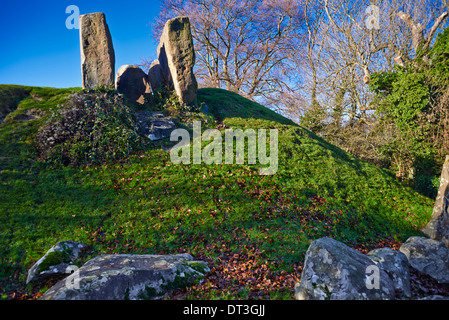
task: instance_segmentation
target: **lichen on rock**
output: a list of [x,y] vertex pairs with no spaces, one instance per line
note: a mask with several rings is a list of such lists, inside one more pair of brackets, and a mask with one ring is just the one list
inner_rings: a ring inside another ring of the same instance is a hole
[[77,260],[83,250],[87,248],[87,245],[73,241],[63,241],[58,243],[48,250],[45,255],[38,260],[30,269],[28,272],[27,283],[45,280],[54,277],[58,277],[66,274],[67,268]]
[[[119,254],[117,255],[102,255],[88,261],[78,270],[77,274],[73,274],[58,283],[47,291],[41,299],[46,300],[93,300],[154,299],[171,290],[193,285],[201,281],[209,270],[206,263],[200,262],[194,262],[193,257],[188,254],[164,255],[141,255]],[[76,281],[78,289],[65,285]],[[202,272],[198,271],[201,264]]]
[[295,298],[299,300],[371,300],[394,299],[395,293],[393,283],[386,273],[381,268],[379,271],[379,288],[369,288],[366,283],[367,277],[366,269],[375,263],[363,254],[335,240],[326,237],[314,241],[308,248],[303,269],[301,276],[301,282],[295,288]]

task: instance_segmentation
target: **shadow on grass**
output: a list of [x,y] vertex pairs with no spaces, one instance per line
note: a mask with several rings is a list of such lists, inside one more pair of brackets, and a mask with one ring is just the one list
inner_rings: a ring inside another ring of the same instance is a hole
[[18,271],[20,275],[18,280],[24,281],[28,268],[58,241],[69,240],[77,241],[92,245],[93,235],[101,226],[104,220],[118,210],[116,205],[117,197],[114,193],[98,186],[81,184],[74,180],[72,171],[67,169],[61,170],[56,169],[48,172],[18,172],[10,171],[1,173],[2,182],[0,189],[2,196],[0,207],[0,277],[11,278]]

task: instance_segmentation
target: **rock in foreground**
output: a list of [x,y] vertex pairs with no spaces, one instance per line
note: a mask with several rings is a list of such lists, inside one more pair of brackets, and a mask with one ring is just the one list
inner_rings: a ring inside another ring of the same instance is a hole
[[401,246],[400,251],[404,253],[407,257],[411,266],[421,272],[430,276],[440,283],[449,283],[449,249],[442,242],[422,237],[411,237]]
[[82,251],[87,248],[87,245],[73,241],[63,241],[58,243],[48,250],[46,254],[41,258],[29,269],[26,283],[42,281],[51,278],[65,275],[68,267],[77,259]]
[[122,254],[118,255],[103,255],[90,260],[75,272],[48,290],[40,299],[47,300],[102,300],[147,299],[156,298],[168,291],[192,285],[204,277],[204,273],[209,271],[206,263],[194,261],[190,254],[164,255],[139,255]]
[[367,255],[371,260],[375,262],[377,266],[385,271],[393,282],[396,292],[401,292],[403,296],[409,297],[411,296],[410,273],[409,267],[409,263],[407,257],[402,252],[394,250],[390,248],[381,248],[370,251]]
[[310,245],[305,258],[305,262],[301,277],[301,283],[296,289],[295,298],[299,300],[374,300],[395,299],[395,294],[394,284],[384,270],[378,267],[378,288],[367,285],[371,272],[369,268],[376,267],[375,263],[365,255],[335,240],[328,238],[322,238],[315,241]]

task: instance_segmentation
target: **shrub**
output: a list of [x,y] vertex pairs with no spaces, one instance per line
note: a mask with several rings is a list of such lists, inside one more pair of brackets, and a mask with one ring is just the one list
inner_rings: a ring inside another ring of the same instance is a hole
[[435,199],[437,195],[438,187],[436,184],[438,180],[438,177],[429,177],[425,175],[417,175],[414,180],[414,189],[418,192],[430,198]]
[[[376,94],[376,115],[380,117],[380,125],[386,128],[394,126],[390,141],[379,147],[381,152],[391,159],[392,166],[397,168],[401,176],[413,177],[416,190],[432,198],[436,191],[432,181],[433,177],[438,174],[446,155],[449,151],[449,111],[448,104],[449,74],[449,28],[439,34],[432,48],[425,52],[419,52],[413,61],[409,62],[406,68],[396,66],[392,72],[376,73],[371,76],[370,88]],[[422,58],[422,54],[428,54],[430,62],[425,62]]]
[[214,117],[212,115],[201,112],[199,107],[195,105],[189,106],[181,103],[175,91],[170,91],[165,87],[161,87],[153,92],[153,110],[157,111],[161,111],[165,114],[172,117],[177,126],[180,127],[191,126],[194,121],[200,121],[207,127],[214,128],[216,125]]
[[197,112],[200,110],[195,106],[188,106],[181,103],[175,91],[169,91],[166,87],[162,87],[155,90],[153,97],[153,104],[156,110],[164,111],[170,115],[175,117],[179,117],[187,113],[192,112]]
[[140,137],[137,130],[134,113],[124,102],[123,96],[111,89],[102,88],[97,90],[83,91],[71,95],[65,105],[55,111],[44,126],[39,131],[37,137],[38,150],[42,159],[54,163],[80,165],[78,164],[97,163],[118,159],[129,154],[140,147]]

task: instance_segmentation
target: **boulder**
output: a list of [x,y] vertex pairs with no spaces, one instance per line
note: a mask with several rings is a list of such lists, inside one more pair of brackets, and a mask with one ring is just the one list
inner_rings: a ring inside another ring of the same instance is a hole
[[441,242],[423,237],[411,237],[400,247],[400,251],[406,255],[411,266],[421,272],[430,276],[440,283],[449,284],[449,249]]
[[137,66],[131,65],[125,65],[120,67],[117,73],[115,83],[115,87],[118,92],[123,94],[128,100],[134,103],[141,104],[145,104],[145,102],[150,102],[152,97],[151,92],[150,84],[149,84],[147,76],[143,70]]
[[94,89],[101,86],[108,86],[114,84],[115,68],[115,55],[111,37],[104,13],[99,12],[82,15],[79,17],[81,58],[82,80],[83,89]]
[[408,260],[406,256],[402,252],[394,250],[390,248],[381,248],[370,251],[367,255],[378,266],[385,271],[393,282],[396,292],[401,292],[406,297],[411,297],[410,277],[410,273]]
[[165,115],[159,112],[143,111],[137,113],[137,118],[139,130],[139,133],[146,136],[152,140],[159,140],[171,137],[170,136],[172,131],[176,129],[176,125],[174,121],[171,117]]
[[44,256],[42,257],[29,269],[26,283],[42,281],[55,277],[59,277],[65,275],[69,266],[71,266],[79,257],[81,252],[87,248],[87,245],[73,241],[63,241],[58,243],[48,250]]
[[437,240],[442,242],[449,246],[449,155],[447,155],[442,170],[440,184],[432,215],[431,219],[428,224],[424,227],[422,231],[433,240]]
[[75,272],[49,289],[40,299],[45,300],[120,300],[131,299],[131,300],[156,298],[168,291],[189,286],[199,282],[209,270],[206,263],[194,261],[191,255],[187,254],[165,255],[143,255],[119,254],[117,255],[104,255],[91,259]]
[[170,136],[172,131],[176,129],[176,125],[171,117],[165,117],[161,116],[150,121],[149,131],[148,138],[150,138],[150,140],[159,140],[163,139],[171,137]]
[[[169,71],[168,71],[168,75],[164,75],[163,69],[158,59],[154,60],[150,66],[148,74],[148,80],[151,86],[153,92],[155,92],[160,89],[160,88],[165,87],[169,90],[173,90],[173,83],[169,81],[171,81],[171,77]],[[167,64],[167,68],[168,70],[168,65]],[[168,81],[167,79],[168,76]]]
[[196,100],[198,85],[193,70],[195,62],[195,53],[193,43],[193,39],[191,33],[190,22],[188,17],[178,17],[167,21],[164,27],[158,48],[158,60],[166,83],[172,83],[181,103],[187,105],[196,105]]
[[375,263],[365,255],[335,240],[326,237],[313,241],[307,251],[303,268],[300,284],[296,286],[295,298],[299,300],[369,300],[394,299],[395,295],[394,285],[387,273],[378,267],[378,283],[377,287],[371,287],[368,283],[371,268],[377,269]]

